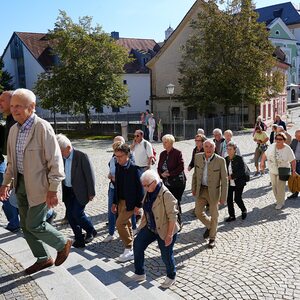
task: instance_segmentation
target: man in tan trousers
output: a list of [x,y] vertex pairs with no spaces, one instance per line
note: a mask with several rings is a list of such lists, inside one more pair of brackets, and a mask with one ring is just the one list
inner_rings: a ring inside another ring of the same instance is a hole
[[[196,199],[195,213],[198,218],[207,228],[203,236],[205,239],[209,238],[208,248],[214,248],[218,222],[218,204],[224,204],[227,198],[228,184],[226,164],[224,158],[216,154],[215,153],[215,143],[211,140],[206,140],[203,145],[204,149],[204,153],[195,154],[195,165],[192,183],[192,192]],[[205,208],[208,204],[211,217],[209,218],[205,212]]]

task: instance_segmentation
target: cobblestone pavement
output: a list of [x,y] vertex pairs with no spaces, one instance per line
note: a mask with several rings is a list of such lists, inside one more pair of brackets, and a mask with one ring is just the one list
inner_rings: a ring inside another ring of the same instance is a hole
[[47,299],[43,292],[40,288],[31,278],[27,276],[23,276],[23,267],[0,248],[0,300],[27,299],[33,299],[38,300]]
[[[202,237],[204,226],[193,216],[194,200],[190,192],[192,172],[188,172],[187,168],[194,145],[194,140],[176,142],[175,147],[181,150],[183,154],[188,182],[182,203],[184,227],[175,244],[175,257],[178,269],[176,285],[170,288],[183,299],[300,299],[300,257],[299,253],[300,245],[300,198],[293,200],[287,200],[285,207],[280,211],[275,210],[275,201],[272,193],[268,174],[257,177],[252,176],[244,191],[245,204],[248,210],[248,215],[245,220],[241,220],[239,208],[236,212],[237,218],[235,222],[225,223],[224,218],[228,216],[226,207],[220,207],[219,225],[216,246],[213,250],[207,248],[207,243]],[[123,251],[122,243],[118,239],[108,243],[101,242],[107,234],[107,216],[108,162],[112,154],[110,143],[106,141],[75,141],[74,146],[88,153],[95,167],[97,183],[97,198],[87,205],[86,211],[91,217],[99,234],[87,249],[115,258]],[[149,278],[162,282],[165,275],[165,269],[157,245],[153,243],[146,251],[146,271]],[[254,174],[253,156],[255,144],[252,140],[252,135],[248,132],[234,137],[251,169]],[[54,224],[66,234],[72,235],[70,228],[60,222],[64,215],[64,205],[57,207],[58,216]],[[289,133],[293,135],[296,128],[300,128],[299,111],[295,111],[292,116],[294,126],[289,129]],[[124,271],[133,270],[133,263],[123,263]],[[162,151],[162,145],[157,143],[154,146],[158,154]],[[0,224],[6,224],[3,215],[0,219]]]

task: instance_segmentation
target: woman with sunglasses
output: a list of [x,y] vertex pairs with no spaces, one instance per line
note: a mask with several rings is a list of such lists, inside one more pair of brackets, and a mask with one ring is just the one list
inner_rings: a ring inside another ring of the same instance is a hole
[[204,152],[203,145],[203,143],[206,139],[205,135],[201,134],[197,134],[195,137],[195,141],[196,147],[193,149],[192,156],[190,163],[188,167],[188,171],[192,170],[194,167],[194,162],[195,156],[197,153]]
[[164,185],[158,175],[154,170],[146,170],[141,177],[141,182],[146,192],[142,202],[144,213],[139,227],[139,231],[134,241],[133,249],[134,251],[134,259],[135,273],[132,277],[132,280],[140,282],[146,280],[146,276],[144,268],[144,252],[149,245],[156,240],[161,253],[162,259],[166,267],[167,276],[161,286],[164,288],[168,288],[175,283],[176,271],[173,249],[179,227],[177,221],[177,216],[178,212],[177,207],[177,200]]
[[228,176],[228,184],[229,182],[227,201],[229,217],[224,221],[229,222],[236,220],[234,205],[234,201],[238,206],[242,213],[242,219],[244,220],[247,215],[247,211],[242,198],[243,189],[246,184],[246,179],[245,164],[242,156],[237,154],[237,145],[233,141],[229,141],[227,145],[227,155],[225,159],[226,161]]
[[266,158],[268,161],[269,171],[272,187],[273,193],[276,200],[276,204],[275,209],[280,209],[284,206],[285,200],[285,191],[286,181],[279,180],[278,167],[292,167],[292,173],[294,177],[296,174],[296,162],[294,153],[290,147],[285,143],[286,139],[286,135],[282,132],[278,132],[275,137],[275,143],[271,144],[269,148],[263,153],[261,161],[260,167],[263,172],[265,168],[265,164]]

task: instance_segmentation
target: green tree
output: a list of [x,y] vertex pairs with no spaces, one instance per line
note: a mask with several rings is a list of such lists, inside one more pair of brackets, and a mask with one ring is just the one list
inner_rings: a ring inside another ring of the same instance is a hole
[[127,88],[123,85],[122,77],[124,65],[129,62],[128,53],[123,47],[118,45],[108,34],[104,32],[99,25],[92,27],[92,18],[87,16],[80,18],[78,24],[74,23],[70,17],[63,11],[61,10],[54,28],[55,29],[48,32],[49,41],[53,50],[53,54],[58,58],[58,63],[52,67],[49,71],[40,75],[35,87],[35,91],[40,98],[42,107],[47,109],[71,111],[75,114],[82,113],[85,117],[86,125],[90,126],[90,109],[102,107],[106,105],[118,107],[124,106],[128,104]]
[[14,89],[13,82],[13,78],[10,74],[10,73],[5,70],[3,70],[4,64],[2,59],[0,57],[0,92],[4,90],[12,90]]
[[272,87],[275,82],[270,82],[270,77],[265,75],[270,73],[276,62],[273,56],[274,48],[268,38],[268,34],[265,25],[257,22],[257,14],[253,11],[254,7],[251,0],[241,0],[229,1],[225,9],[220,11],[217,0],[210,0],[203,4],[203,8],[191,25],[193,33],[183,48],[183,58],[179,66],[180,76],[179,81],[182,87],[182,100],[187,106],[194,107],[200,112],[207,112],[218,104],[223,104],[227,108],[232,105],[239,105],[242,99],[247,103],[258,103],[271,97],[270,90],[275,91]]

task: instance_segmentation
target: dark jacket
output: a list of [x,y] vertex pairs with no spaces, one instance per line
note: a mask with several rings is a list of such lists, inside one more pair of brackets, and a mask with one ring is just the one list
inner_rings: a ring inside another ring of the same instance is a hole
[[202,147],[199,152],[197,149],[199,148],[196,147],[193,149],[192,156],[189,166],[191,169],[195,167],[194,166],[195,154],[202,152],[204,152],[204,150]]
[[[74,149],[71,171],[71,182],[73,191],[78,201],[82,205],[86,205],[89,201],[89,197],[96,195],[95,188],[95,178],[93,169],[90,161],[88,155],[78,150]],[[63,181],[62,188],[63,186],[63,202],[66,198],[66,189]]]
[[[241,187],[246,185],[246,179],[245,166],[244,162],[243,157],[236,155],[235,155],[232,160],[231,162],[232,168],[232,179],[234,180],[235,184],[237,187]],[[230,162],[229,156],[228,156],[225,158],[226,162],[227,170]],[[229,183],[230,185],[230,181],[228,181]]]
[[184,163],[181,151],[174,148],[172,148],[172,149],[168,154],[166,150],[165,150],[160,154],[159,159],[157,171],[161,178],[163,179],[161,175],[164,171],[162,169],[163,164],[167,157],[168,155],[167,165],[170,176],[169,175],[170,180],[173,177],[177,176],[183,172],[184,170]]
[[120,168],[124,168],[126,176],[124,178],[124,183],[123,183],[126,188],[124,190],[124,199],[126,203],[126,207],[127,211],[131,211],[136,207],[142,208],[142,202],[144,194],[142,185],[140,181],[141,173],[140,169],[129,159],[127,166],[123,167],[116,162],[115,184],[114,182],[115,190],[113,203],[117,205],[120,200],[118,194],[118,186],[120,178],[119,179]]
[[7,141],[10,129],[16,122],[13,118],[11,114],[7,116],[5,125],[2,129],[1,127],[0,142],[0,150],[2,154],[6,155],[7,153]]
[[291,143],[290,146],[294,153],[295,153],[298,143],[298,140],[294,138]]
[[278,121],[280,122],[276,122],[275,120],[274,124],[277,124],[279,126],[283,126],[284,130],[286,131],[287,130],[286,127],[286,123],[282,120]]

